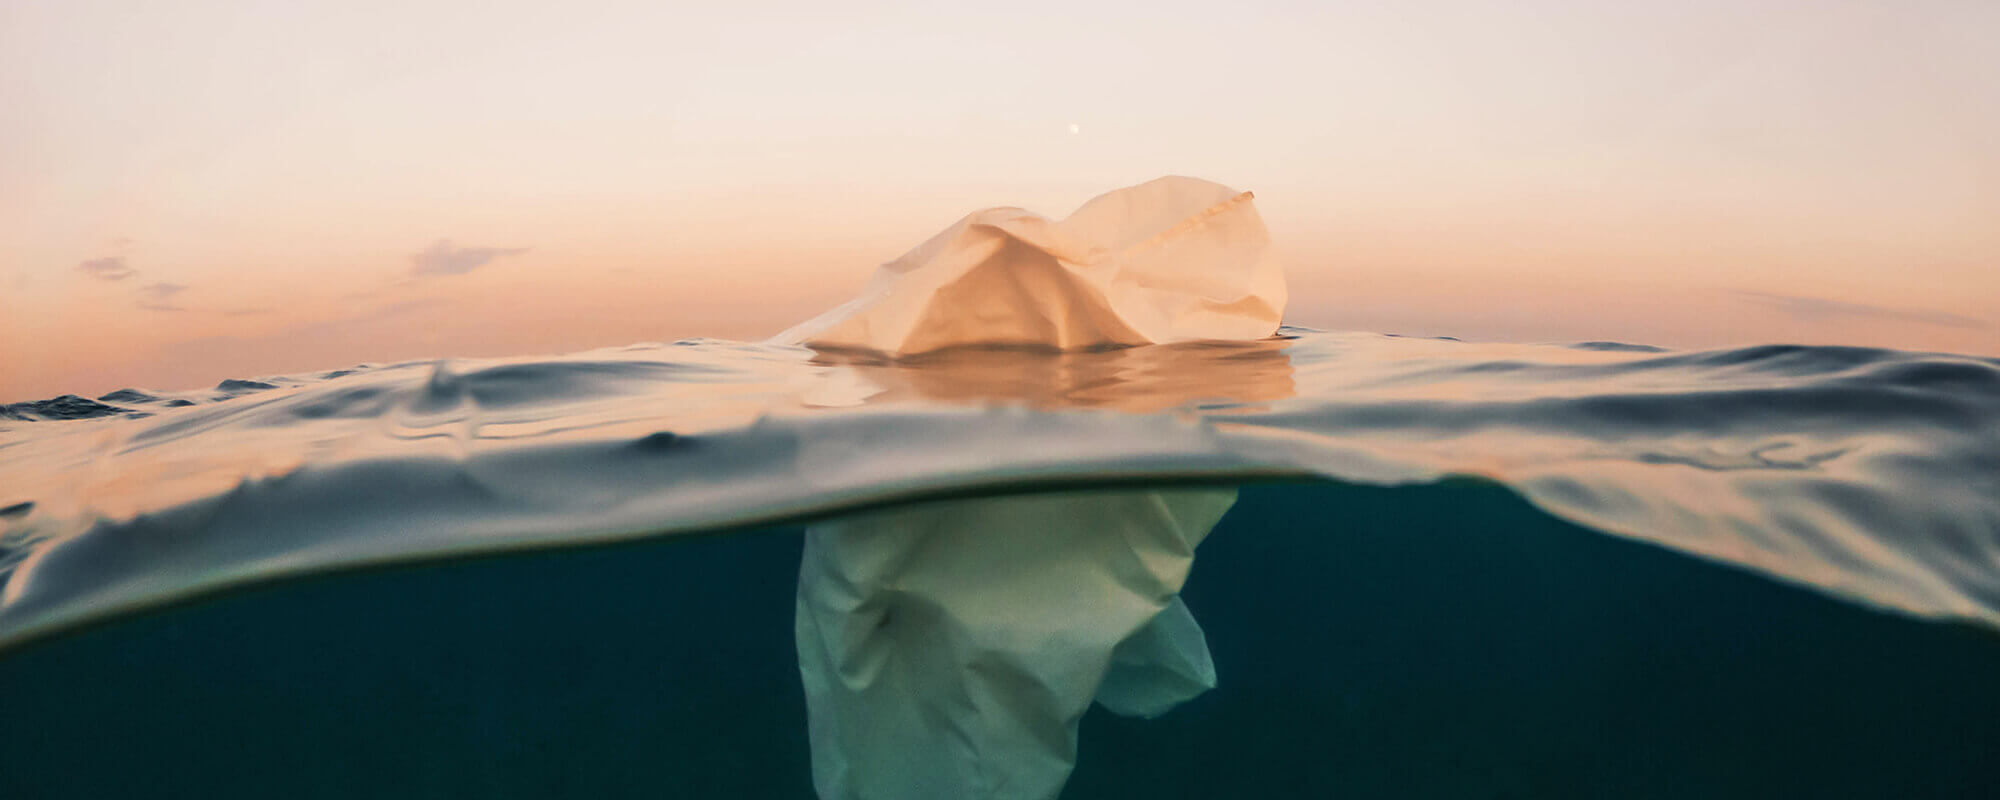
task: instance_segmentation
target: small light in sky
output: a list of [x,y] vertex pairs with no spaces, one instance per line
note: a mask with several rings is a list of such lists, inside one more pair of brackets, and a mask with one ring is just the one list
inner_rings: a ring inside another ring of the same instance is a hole
[[1077,123],[1072,123],[1068,126],[1070,134],[1080,134],[1080,127]]

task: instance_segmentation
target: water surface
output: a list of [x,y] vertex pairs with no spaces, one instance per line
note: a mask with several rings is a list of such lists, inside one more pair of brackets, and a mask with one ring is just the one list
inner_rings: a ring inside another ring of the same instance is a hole
[[[416,362],[7,406],[0,435],[0,668],[10,711],[0,739],[5,784],[39,795],[241,796],[287,794],[808,796],[833,786],[980,782],[989,760],[1071,797],[1166,796],[1967,796],[2000,738],[2000,493],[2000,361],[1873,349],[1781,346],[1684,353],[1626,344],[1502,345],[1286,328],[1280,338],[1060,353],[974,347],[909,358],[700,339],[538,359]],[[890,737],[944,718],[971,737]]]

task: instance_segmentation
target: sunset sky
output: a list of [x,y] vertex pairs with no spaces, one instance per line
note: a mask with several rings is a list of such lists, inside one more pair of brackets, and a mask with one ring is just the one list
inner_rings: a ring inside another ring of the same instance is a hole
[[1842,343],[2000,355],[2000,4],[1990,0],[1874,2],[1483,2],[836,4],[0,1],[0,402],[136,386],[175,390],[241,377],[422,357],[549,353],[691,336],[758,340],[853,294],[872,269],[975,208],[1013,204],[1060,217],[1092,195],[1166,174],[1194,175],[1252,191],[1290,268],[1292,322],[1318,327],[1525,341],[1616,340],[1693,347],[1769,342]]

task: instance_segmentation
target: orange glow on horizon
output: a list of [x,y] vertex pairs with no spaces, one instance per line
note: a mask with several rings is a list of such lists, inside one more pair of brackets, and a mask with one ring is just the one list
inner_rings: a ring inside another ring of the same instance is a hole
[[2000,61],[1981,32],[2000,29],[2000,6],[1978,2],[1757,5],[1705,1],[1650,9],[1548,0],[1499,8],[1463,0],[1412,5],[1242,6],[1228,16],[1164,14],[1123,3],[1019,9],[990,19],[951,9],[681,9],[615,1],[581,12],[506,1],[479,13],[385,3],[102,8],[86,3],[0,7],[0,120],[0,380],[0,402],[131,387],[171,389],[369,361],[556,352],[692,336],[758,340],[853,294],[870,271],[974,208],[1014,204],[1058,217],[1097,193],[1167,174],[1191,174],[1253,191],[1289,266],[1294,323],[1507,341],[1623,340],[1683,348],[1779,341],[2000,354],[2000,107]]

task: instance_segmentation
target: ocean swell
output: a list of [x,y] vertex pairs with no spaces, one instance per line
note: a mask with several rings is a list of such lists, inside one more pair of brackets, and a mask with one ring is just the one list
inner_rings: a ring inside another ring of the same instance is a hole
[[1774,346],[1687,353],[1613,343],[1510,345],[1288,329],[1269,341],[1170,344],[1064,353],[1022,348],[958,348],[914,357],[702,340],[604,350],[557,359],[417,362],[236,383],[233,389],[107,395],[111,417],[0,422],[0,648],[115,615],[232,586],[379,564],[715,530],[917,498],[1077,485],[1315,478],[1389,485],[1470,476],[1504,484],[1547,511],[1594,528],[1734,564],[1890,610],[2000,625],[2000,361],[1863,348]]

